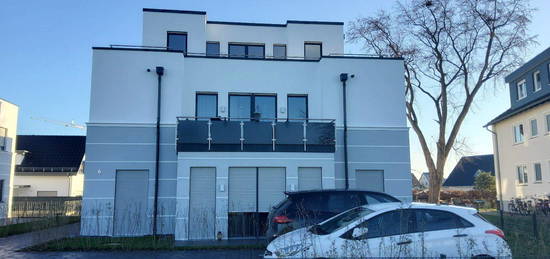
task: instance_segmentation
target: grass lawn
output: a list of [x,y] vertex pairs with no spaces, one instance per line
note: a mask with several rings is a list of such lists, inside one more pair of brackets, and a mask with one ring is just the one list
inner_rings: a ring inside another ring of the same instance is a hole
[[[550,255],[550,217],[538,216],[537,215],[539,239],[537,240],[534,236],[533,223],[532,216],[516,216],[504,215],[504,226],[503,230],[505,233],[505,239],[511,248],[514,257],[519,257],[536,256],[541,257]],[[496,213],[482,213],[485,218],[495,225],[500,227],[500,216]]]
[[29,222],[13,224],[8,225],[4,226],[0,226],[0,237],[2,237],[19,234],[40,230],[59,226],[79,222],[81,217],[70,217],[63,217],[47,218]]

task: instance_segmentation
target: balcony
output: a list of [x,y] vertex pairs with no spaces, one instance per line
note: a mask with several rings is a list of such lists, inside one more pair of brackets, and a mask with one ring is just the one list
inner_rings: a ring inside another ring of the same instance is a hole
[[177,152],[308,152],[335,153],[335,129],[334,120],[313,119],[301,120],[273,119],[264,119],[260,120],[248,118],[212,118],[178,117],[177,132]]

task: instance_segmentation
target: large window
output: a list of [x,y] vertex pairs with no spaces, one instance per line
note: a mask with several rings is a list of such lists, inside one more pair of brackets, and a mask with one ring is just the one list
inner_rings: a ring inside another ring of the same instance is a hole
[[322,44],[320,43],[305,43],[304,46],[304,58],[306,59],[317,60],[321,58],[322,54]]
[[217,94],[213,93],[197,93],[196,96],[196,117],[200,117],[198,118],[206,120],[209,118],[217,117]]
[[535,180],[537,182],[541,182],[542,180],[542,170],[541,165],[540,163],[536,163],[534,164]]
[[167,39],[167,48],[168,50],[181,51],[185,53],[187,52],[187,33],[183,32],[168,32]]
[[272,95],[260,95],[256,94],[246,95],[229,95],[229,118],[239,118],[248,120],[248,118],[253,118],[263,120],[270,120],[276,118],[276,96]]
[[229,44],[229,57],[236,58],[263,59],[265,56],[265,46],[263,45],[256,45],[236,44]]
[[524,184],[528,183],[527,166],[523,165],[521,165],[516,167],[518,183],[520,184]]
[[287,55],[286,49],[286,45],[280,44],[274,44],[273,47],[273,58],[276,59],[286,59]]
[[535,92],[540,90],[542,89],[542,85],[540,71],[537,71],[533,73],[534,90]]
[[519,124],[514,126],[514,142],[516,143],[520,143],[524,141],[524,129],[523,124]]
[[220,54],[220,43],[218,42],[207,42],[206,45],[206,55],[209,56],[219,56]]
[[531,137],[534,137],[538,135],[538,124],[536,119],[532,119],[530,122],[531,130]]
[[308,117],[308,100],[307,96],[300,96],[296,95],[298,96],[288,96],[287,102],[288,110],[288,118],[291,119],[307,119]]
[[526,97],[527,95],[526,86],[526,82],[527,81],[523,80],[519,82],[518,81],[516,88],[517,86],[517,99],[520,100]]

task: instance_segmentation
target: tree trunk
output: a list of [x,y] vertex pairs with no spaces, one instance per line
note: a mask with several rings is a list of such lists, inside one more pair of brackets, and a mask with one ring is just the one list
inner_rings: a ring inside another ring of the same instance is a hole
[[439,204],[440,200],[441,179],[440,174],[441,176],[443,172],[436,169],[432,170],[429,170],[429,185],[428,202],[431,203]]

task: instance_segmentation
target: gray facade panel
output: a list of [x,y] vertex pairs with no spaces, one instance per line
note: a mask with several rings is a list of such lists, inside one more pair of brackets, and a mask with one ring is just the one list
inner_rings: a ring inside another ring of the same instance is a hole
[[[86,159],[93,162],[96,161],[155,161],[156,157],[156,149],[155,145],[125,144],[86,144]],[[177,161],[177,155],[175,151],[174,145],[160,145],[160,161]]]
[[[116,170],[129,169],[146,169],[150,171],[154,172],[155,168],[155,162],[138,163],[132,162],[119,162],[115,161],[111,162],[101,162],[85,161],[85,175],[87,180],[94,180],[113,179],[115,174]],[[159,169],[160,173],[159,178],[162,179],[176,179],[177,175],[177,164],[174,160],[174,162],[161,162],[159,165]]]
[[[348,146],[348,161],[359,162],[380,162],[403,163],[409,163],[409,147],[386,147],[382,146],[376,147],[360,147]],[[335,161],[344,162],[344,147],[338,147],[335,154]]]
[[[358,145],[381,146],[409,146],[408,129],[404,128],[400,128],[398,129],[391,129],[387,130],[377,129],[370,129],[358,130],[348,129],[348,145]],[[336,137],[338,148],[343,144],[343,129],[339,127],[336,131]]]
[[[155,143],[156,133],[156,127],[152,126],[140,126],[142,127],[134,126],[94,126],[92,125],[87,127],[87,143]],[[175,144],[175,136],[176,126],[161,126],[160,143]]]

